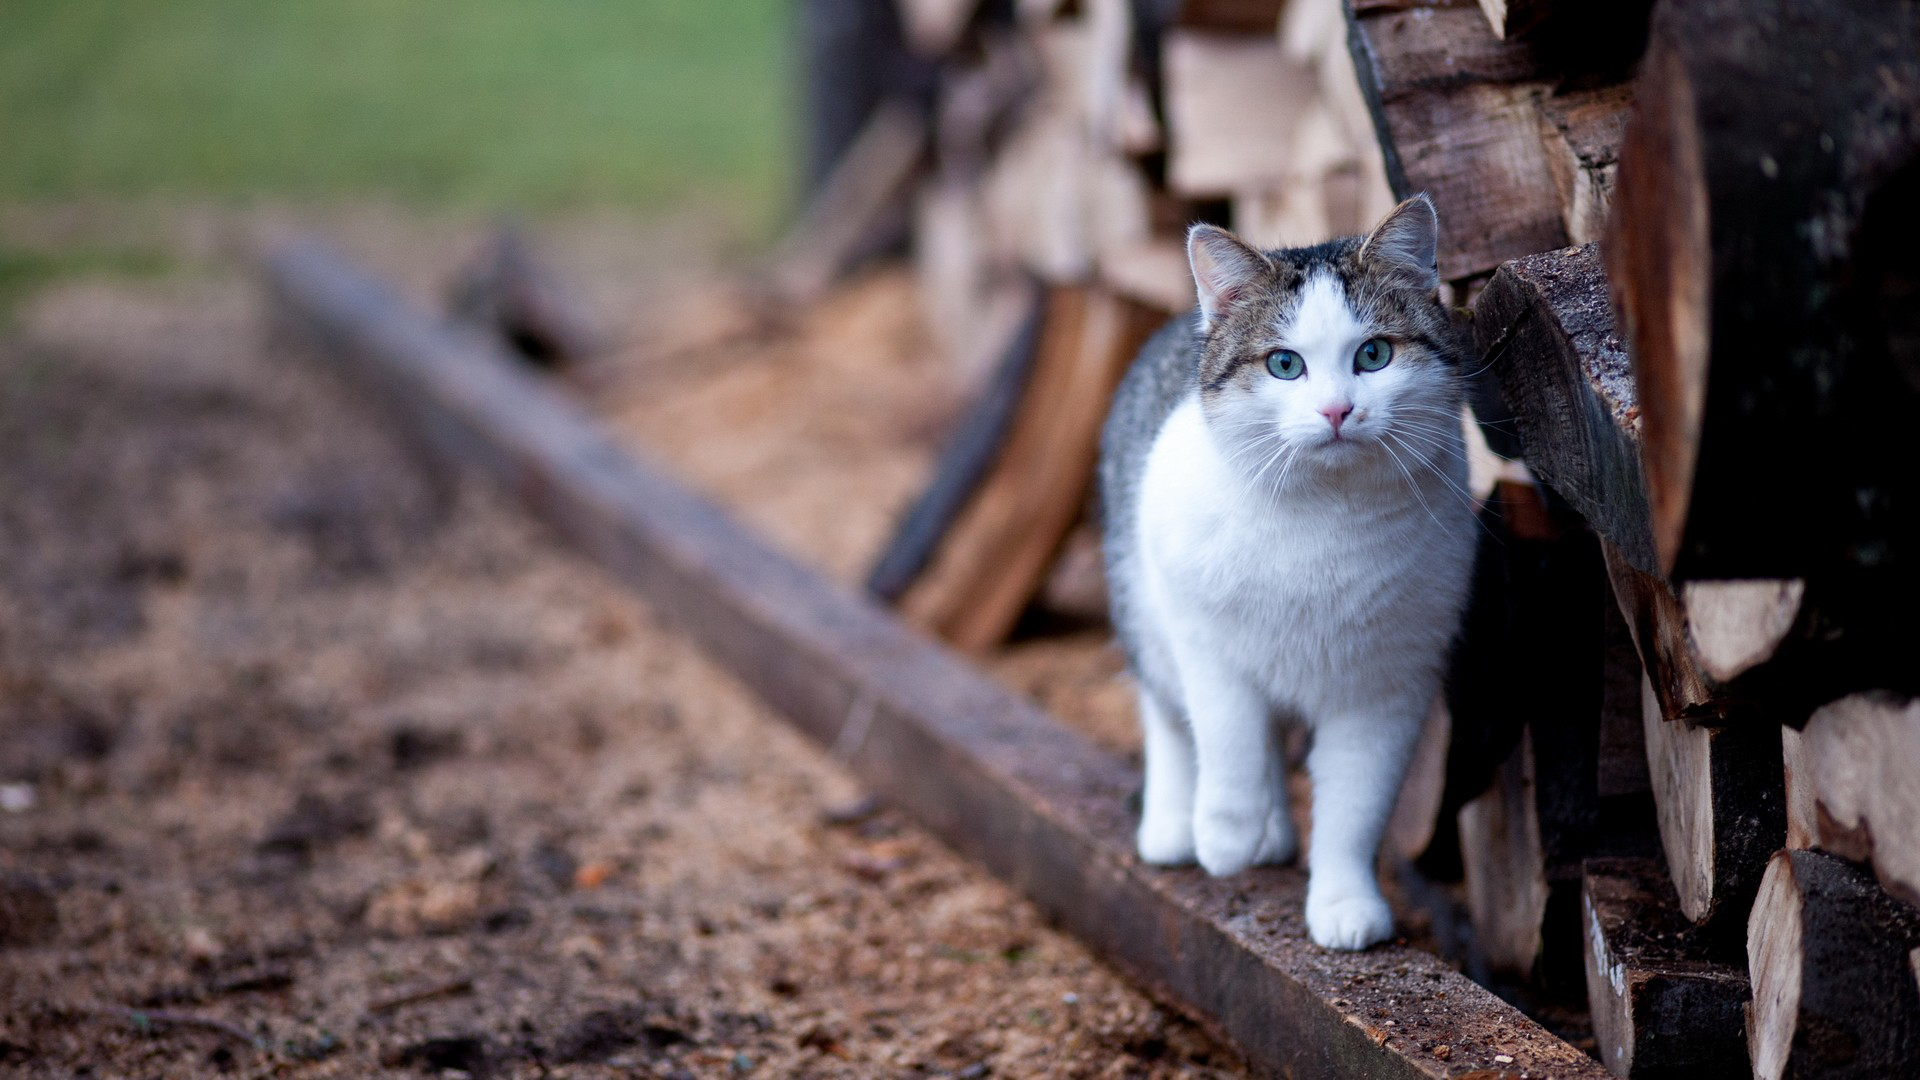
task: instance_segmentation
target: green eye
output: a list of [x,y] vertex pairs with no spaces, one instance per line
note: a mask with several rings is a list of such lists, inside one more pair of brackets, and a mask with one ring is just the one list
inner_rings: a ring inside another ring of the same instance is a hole
[[1366,341],[1357,350],[1355,356],[1355,366],[1357,371],[1368,372],[1381,370],[1389,364],[1393,355],[1392,345],[1383,338],[1374,338]]
[[1281,380],[1294,380],[1304,375],[1306,369],[1304,359],[1298,353],[1291,350],[1281,349],[1267,354],[1266,366],[1271,375]]

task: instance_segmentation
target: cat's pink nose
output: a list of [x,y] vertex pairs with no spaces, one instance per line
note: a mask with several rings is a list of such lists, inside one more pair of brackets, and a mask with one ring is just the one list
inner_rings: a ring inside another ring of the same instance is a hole
[[1319,411],[1328,421],[1333,429],[1335,436],[1339,435],[1342,424],[1353,411],[1353,406],[1348,403],[1334,403],[1322,407]]

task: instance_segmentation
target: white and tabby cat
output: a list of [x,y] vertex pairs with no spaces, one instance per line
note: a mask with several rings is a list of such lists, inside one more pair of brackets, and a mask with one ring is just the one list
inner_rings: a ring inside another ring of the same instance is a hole
[[1287,808],[1276,721],[1304,723],[1311,733],[1312,823],[1306,918],[1311,939],[1326,948],[1361,949],[1391,936],[1394,922],[1374,877],[1377,849],[1464,606],[1475,545],[1460,419],[1466,340],[1438,296],[1435,210],[1422,195],[1399,205],[1372,233],[1302,249],[1261,252],[1213,226],[1194,226],[1187,245],[1199,303],[1197,315],[1168,324],[1144,347],[1118,392],[1103,434],[1101,480],[1113,618],[1139,684],[1147,771],[1138,853],[1152,863],[1197,862],[1215,876],[1294,858],[1297,839]]

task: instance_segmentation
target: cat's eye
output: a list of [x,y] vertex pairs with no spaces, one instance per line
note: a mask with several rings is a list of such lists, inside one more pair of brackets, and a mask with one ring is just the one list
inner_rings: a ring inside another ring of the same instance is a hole
[[1368,372],[1381,370],[1389,364],[1393,355],[1392,344],[1383,338],[1372,338],[1363,343],[1355,352],[1355,371]]
[[1269,353],[1266,358],[1266,367],[1270,374],[1276,378],[1284,380],[1294,380],[1305,374],[1306,369],[1304,358],[1295,351],[1280,348]]

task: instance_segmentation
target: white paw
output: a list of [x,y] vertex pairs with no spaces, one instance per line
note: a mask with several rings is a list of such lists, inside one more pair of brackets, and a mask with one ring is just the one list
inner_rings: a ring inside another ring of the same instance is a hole
[[1283,865],[1293,861],[1298,851],[1297,836],[1285,809],[1278,809],[1269,817],[1264,838],[1254,858],[1255,865]]
[[1234,875],[1254,864],[1261,852],[1266,835],[1269,814],[1265,808],[1250,812],[1236,812],[1216,808],[1197,812],[1194,824],[1195,851],[1200,865],[1211,875],[1218,877]]
[[1144,816],[1136,834],[1137,851],[1142,861],[1157,865],[1179,865],[1193,862],[1195,858],[1194,836],[1191,817],[1187,814],[1166,813]]
[[1310,938],[1317,944],[1328,949],[1351,951],[1361,950],[1389,938],[1394,930],[1392,913],[1379,893],[1353,893],[1325,898],[1313,896],[1311,890],[1306,907],[1306,919]]

